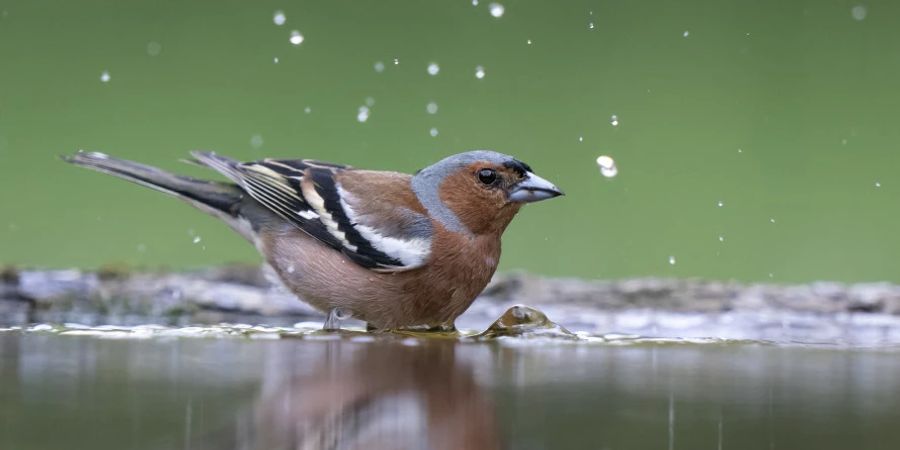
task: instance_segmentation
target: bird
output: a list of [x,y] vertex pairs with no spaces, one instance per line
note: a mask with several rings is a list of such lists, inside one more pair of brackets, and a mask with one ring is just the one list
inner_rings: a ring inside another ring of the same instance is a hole
[[341,321],[351,318],[364,321],[370,330],[455,330],[455,319],[467,310],[495,273],[501,253],[501,236],[522,205],[565,195],[553,183],[535,174],[530,166],[511,156],[488,150],[476,150],[450,155],[412,175],[393,171],[367,170],[307,159],[267,159],[243,162],[208,151],[191,151],[189,162],[215,170],[229,181],[212,181],[174,174],[154,167],[92,151],[80,151],[62,158],[69,163],[110,174],[176,197],[220,219],[255,246],[286,288],[305,302],[327,314],[324,329],[339,329]]

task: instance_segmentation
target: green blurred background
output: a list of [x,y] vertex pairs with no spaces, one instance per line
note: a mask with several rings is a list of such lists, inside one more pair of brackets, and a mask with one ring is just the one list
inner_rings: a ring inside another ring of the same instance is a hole
[[[821,280],[900,280],[900,158],[897,154],[900,135],[900,2],[874,1],[505,1],[503,17],[491,17],[489,2],[455,1],[76,1],[13,0],[0,2],[0,262],[41,267],[90,267],[120,262],[146,267],[187,268],[258,259],[253,248],[216,221],[156,192],[63,164],[56,157],[83,147],[199,176],[213,175],[177,162],[191,149],[215,150],[241,159],[306,157],[345,163],[359,167],[413,171],[449,154],[484,147],[516,155],[568,192],[566,197],[526,208],[505,235],[502,269],[596,278],[667,276],[791,282]],[[594,160],[603,153],[616,158],[619,176],[602,178]],[[356,114],[371,99],[369,120],[359,123]],[[288,42],[293,29],[305,36],[300,46]],[[285,12],[285,25],[272,23],[277,9]],[[436,76],[425,70],[432,61],[440,65]],[[425,111],[431,101],[439,105],[436,115]],[[475,78],[476,66],[484,66],[485,77]]]

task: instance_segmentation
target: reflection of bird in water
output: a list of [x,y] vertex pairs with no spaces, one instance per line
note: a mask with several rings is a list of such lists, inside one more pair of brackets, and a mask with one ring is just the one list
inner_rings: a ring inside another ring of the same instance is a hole
[[344,342],[322,343],[323,354],[317,369],[308,374],[296,375],[266,386],[254,405],[252,416],[240,419],[235,433],[217,433],[218,437],[233,435],[237,440],[230,448],[269,449],[364,449],[368,450],[447,449],[501,449],[492,403],[476,383],[470,368],[456,361],[453,342],[424,342],[417,346],[408,346],[393,342],[377,342],[357,345]]

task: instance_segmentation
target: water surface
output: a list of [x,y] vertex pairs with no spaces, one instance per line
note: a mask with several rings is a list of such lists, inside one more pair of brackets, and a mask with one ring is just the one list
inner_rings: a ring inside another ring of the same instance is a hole
[[852,350],[829,347],[781,346],[750,342],[702,340],[584,342],[515,338],[479,342],[346,333],[342,335],[303,332],[303,337],[279,337],[277,329],[242,329],[256,337],[232,336],[233,326],[146,331],[143,339],[120,334],[81,336],[35,331],[0,331],[0,448],[21,449],[71,448],[114,449],[296,448],[435,449],[570,449],[683,448],[894,449],[900,442],[900,358],[895,350]]

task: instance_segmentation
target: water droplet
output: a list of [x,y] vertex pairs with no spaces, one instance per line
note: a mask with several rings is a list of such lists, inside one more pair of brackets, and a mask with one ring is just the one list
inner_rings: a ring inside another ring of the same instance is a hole
[[385,67],[384,63],[380,61],[378,61],[374,63],[374,70],[378,73],[380,73],[384,71]]
[[591,30],[595,29],[595,25],[594,22],[589,22],[588,27]]
[[721,235],[719,236],[718,237],[719,242],[723,242],[725,241],[725,237]]
[[440,70],[439,64],[432,62],[427,66],[427,73],[432,76],[434,76],[438,74]]
[[863,5],[855,5],[851,10],[851,14],[854,19],[858,21],[861,21],[865,19],[867,15],[867,7]]
[[393,64],[395,65],[399,65],[399,58],[394,58],[393,60]]
[[370,107],[374,106],[375,102],[375,99],[372,97],[366,97],[365,102],[366,106]]
[[849,141],[845,138],[841,140],[841,145],[847,145],[848,142]]
[[472,5],[474,6],[478,6],[479,2],[479,0],[472,0]]
[[578,138],[578,142],[583,142],[583,136],[579,136]]
[[287,272],[290,273],[294,273],[295,271],[295,266],[293,265],[289,265],[287,268]]
[[618,172],[615,162],[612,157],[606,155],[602,155],[596,158],[596,163],[600,169],[601,175],[607,178],[611,178],[616,176]]
[[768,273],[768,277],[771,278],[775,277],[774,276],[774,274],[772,273]]
[[669,256],[668,261],[668,262],[670,265],[674,265],[676,264],[676,260],[675,256]]
[[299,32],[299,31],[295,30],[291,32],[290,39],[289,38],[290,43],[296,46],[298,46],[303,43],[305,39],[303,35]]
[[370,111],[368,107],[366,106],[360,106],[358,109],[358,113],[357,118],[358,122],[363,123],[367,121],[369,117]]
[[153,41],[152,41],[147,44],[146,51],[149,56],[158,56],[161,52],[161,44],[157,42]]
[[437,128],[433,127],[429,130],[429,133],[431,137],[435,137],[438,136],[439,132]]
[[531,39],[527,39],[526,41],[527,45],[532,45],[532,41]]
[[436,102],[432,101],[426,105],[426,111],[430,114],[436,114],[438,111],[438,106]]
[[258,134],[253,134],[255,135],[252,135],[250,140],[250,144],[254,149],[258,149],[262,147],[264,141],[262,136]]
[[722,207],[724,206],[724,202],[722,200],[718,200],[720,201],[717,201],[717,207]]
[[742,153],[743,152],[741,148],[738,148],[737,151],[738,153]]
[[111,77],[108,71],[103,71],[100,76],[100,81],[104,83],[108,83],[110,81]]
[[684,31],[682,35],[685,38],[689,37],[690,33],[689,31]]
[[201,237],[198,235],[193,238],[192,241],[195,244],[197,244],[201,242]]
[[610,123],[613,127],[617,127],[619,125],[619,121],[617,115],[613,114],[610,118]]
[[771,218],[770,217],[769,222],[773,224],[777,222],[776,221],[775,218]]
[[308,106],[304,108],[304,113],[309,114],[312,112],[312,108]]
[[881,187],[881,183],[877,181],[875,183],[875,187],[878,188],[880,188]]
[[280,26],[284,25],[286,21],[286,17],[284,12],[279,10],[278,10],[274,12],[273,19],[273,23],[278,26]]
[[475,75],[477,79],[483,79],[485,76],[485,69],[481,66],[477,66],[475,70]]
[[278,57],[274,57],[273,60],[274,63],[277,64],[278,64],[280,60],[279,59]]
[[139,253],[145,253],[147,248],[145,244],[141,243],[139,244],[138,244],[136,248]]
[[489,3],[490,14],[495,18],[499,18],[503,16],[505,12],[505,8],[502,4],[498,3]]

